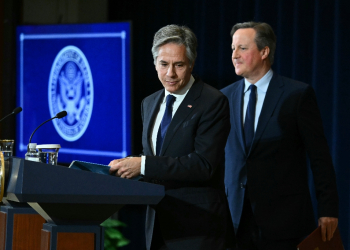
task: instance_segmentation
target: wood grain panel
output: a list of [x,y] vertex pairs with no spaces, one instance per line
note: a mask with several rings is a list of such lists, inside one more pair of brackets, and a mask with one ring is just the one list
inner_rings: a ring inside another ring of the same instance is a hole
[[57,250],[95,250],[95,234],[93,233],[64,233],[62,232],[57,234]]
[[14,216],[13,235],[12,250],[21,250],[36,249],[40,249],[41,241],[40,239],[41,235],[41,230],[45,221],[40,215],[36,214],[15,214]]
[[0,250],[5,250],[5,246],[6,232],[6,222],[7,214],[3,212],[0,212]]
[[50,232],[43,229],[41,231],[41,246],[40,250],[50,250],[50,237],[51,233]]

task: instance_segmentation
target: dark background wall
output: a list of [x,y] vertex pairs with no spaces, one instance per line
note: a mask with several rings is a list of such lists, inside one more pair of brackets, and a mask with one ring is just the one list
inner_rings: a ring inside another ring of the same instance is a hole
[[350,89],[348,77],[350,66],[348,59],[350,55],[350,49],[348,45],[350,26],[347,19],[350,12],[350,5],[348,0],[324,1],[301,0],[289,1],[246,0],[226,1],[182,1],[146,0],[137,2],[125,0],[109,1],[109,21],[131,20],[133,25],[133,58],[134,136],[134,148],[137,152],[141,152],[141,123],[139,107],[140,103],[144,97],[161,88],[161,84],[157,79],[150,50],[154,33],[161,27],[172,23],[189,26],[196,34],[199,42],[198,49],[198,56],[194,70],[206,82],[219,89],[224,87],[238,79],[234,72],[231,60],[231,38],[229,34],[233,24],[251,20],[269,23],[275,31],[278,41],[273,70],[282,75],[311,84],[315,89],[324,124],[325,131],[333,158],[337,177],[340,200],[340,229],[346,249],[350,249],[349,212],[350,171],[348,165],[348,158],[350,146],[350,135],[347,129],[349,125]]
[[[230,30],[233,24],[251,20],[269,23],[275,31],[278,41],[273,70],[278,73],[310,84],[315,88],[326,134],[336,171],[340,198],[340,213],[339,224],[345,248],[350,250],[350,209],[350,174],[348,159],[350,144],[350,133],[346,130],[349,126],[350,88],[348,77],[350,70],[350,48],[348,44],[350,25],[348,19],[350,12],[350,2],[346,0],[235,0],[228,1],[218,0],[179,0],[175,1],[157,0],[103,0],[54,0],[50,1],[40,0],[1,0],[0,16],[4,21],[0,31],[0,43],[3,49],[0,53],[1,60],[0,65],[0,117],[12,111],[15,106],[15,44],[14,29],[17,24],[37,23],[74,23],[126,21],[132,21],[133,58],[132,56],[133,100],[133,153],[141,153],[141,131],[140,104],[143,98],[162,87],[157,77],[151,53],[153,35],[161,27],[171,23],[189,26],[198,37],[198,57],[193,72],[211,85],[220,89],[237,80],[231,60],[231,43]],[[130,226],[123,231],[132,241],[131,245],[122,249],[141,249],[144,243],[143,232],[143,207],[129,206],[120,211],[120,218]],[[0,125],[0,138],[15,138],[15,119]]]

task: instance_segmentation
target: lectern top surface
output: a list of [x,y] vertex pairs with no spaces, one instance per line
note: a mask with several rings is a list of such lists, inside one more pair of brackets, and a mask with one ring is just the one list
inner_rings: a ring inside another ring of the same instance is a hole
[[23,159],[12,157],[11,174],[9,180],[6,197],[9,200],[20,202],[68,203],[73,204],[156,204],[164,197],[164,186],[133,180],[124,179],[113,176],[100,174],[68,168],[61,166],[56,166],[35,162],[27,161]]

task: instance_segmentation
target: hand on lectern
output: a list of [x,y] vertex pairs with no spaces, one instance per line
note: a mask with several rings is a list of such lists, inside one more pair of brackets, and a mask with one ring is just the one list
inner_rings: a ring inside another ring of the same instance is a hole
[[109,164],[110,168],[109,172],[111,173],[109,174],[115,175],[122,178],[126,178],[129,179],[140,175],[141,169],[141,157],[127,157],[125,158],[117,159],[110,162]]

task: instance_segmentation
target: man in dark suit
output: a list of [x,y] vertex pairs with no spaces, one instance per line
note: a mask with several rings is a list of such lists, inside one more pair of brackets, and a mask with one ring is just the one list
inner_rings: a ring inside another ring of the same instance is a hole
[[191,75],[196,57],[197,40],[192,31],[186,27],[174,25],[162,27],[155,35],[152,50],[155,64],[159,79],[163,85],[163,89],[145,98],[142,103],[143,135],[142,139],[144,156],[115,160],[110,163],[111,171],[123,178],[130,178],[142,174],[144,181],[164,185],[166,195],[157,206],[148,206],[146,218],[146,241],[147,249],[192,250],[216,250],[225,249],[226,224],[229,220],[229,213],[224,191],[224,149],[230,128],[228,100],[222,93]]
[[324,133],[314,91],[310,85],[280,76],[271,70],[271,66],[273,62],[276,43],[276,38],[272,29],[267,23],[248,22],[235,24],[231,30],[232,44],[232,59],[236,74],[244,78],[221,90],[229,98],[230,110],[231,129],[225,151],[225,187],[234,229],[236,233],[237,243],[237,249],[276,249],[281,250],[296,249],[297,244],[306,236],[316,228],[308,185],[307,160],[308,155],[313,176],[318,204],[318,223],[321,228],[323,240],[330,240],[337,226],[338,220],[338,200],[334,169]]

